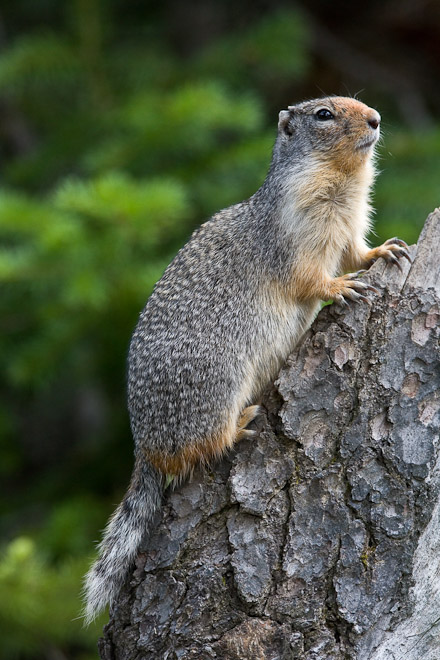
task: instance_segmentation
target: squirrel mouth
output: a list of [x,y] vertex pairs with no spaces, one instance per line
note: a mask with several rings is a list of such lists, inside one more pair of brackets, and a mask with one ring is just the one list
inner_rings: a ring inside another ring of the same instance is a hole
[[377,137],[376,136],[374,137],[366,140],[357,145],[357,150],[366,150],[372,147],[377,141]]

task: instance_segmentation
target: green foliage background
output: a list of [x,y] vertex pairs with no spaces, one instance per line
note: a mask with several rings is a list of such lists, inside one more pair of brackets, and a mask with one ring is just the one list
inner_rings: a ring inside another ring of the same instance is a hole
[[[132,446],[125,404],[125,359],[129,339],[139,313],[157,278],[194,228],[216,210],[251,195],[263,181],[270,159],[278,110],[306,95],[314,76],[310,24],[297,5],[281,6],[214,34],[192,48],[184,48],[167,28],[167,15],[151,7],[99,0],[68,2],[19,0],[4,11],[0,63],[0,147],[4,162],[0,191],[1,373],[0,438],[2,494],[0,504],[3,547],[0,563],[0,658],[96,658],[95,644],[103,619],[86,631],[78,617],[81,578],[93,553],[93,544],[129,480]],[[396,234],[408,241],[415,242],[427,213],[439,203],[440,131],[436,124],[422,133],[399,126],[391,101],[374,87],[363,92],[362,100],[390,108],[378,165],[382,171],[375,194],[377,242]]]

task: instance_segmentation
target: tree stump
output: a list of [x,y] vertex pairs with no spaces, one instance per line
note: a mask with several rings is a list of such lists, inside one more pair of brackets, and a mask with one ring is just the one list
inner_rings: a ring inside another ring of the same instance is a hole
[[440,387],[439,352],[440,280],[440,210],[430,214],[417,246],[411,248],[414,264],[402,263],[402,271],[380,259],[364,277],[382,292],[365,303],[325,307],[287,362],[263,401],[268,413],[256,423],[257,437],[240,442],[229,456],[164,497],[164,506],[154,534],[146,541],[133,572],[113,608],[99,648],[102,660],[295,660],[440,660],[440,457],[439,434]]

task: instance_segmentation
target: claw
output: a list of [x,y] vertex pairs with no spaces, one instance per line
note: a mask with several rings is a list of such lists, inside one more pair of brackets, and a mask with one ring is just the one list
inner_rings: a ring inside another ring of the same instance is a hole
[[385,259],[390,262],[391,262],[397,266],[402,273],[403,271],[403,270],[398,259],[392,254]]
[[368,298],[366,296],[359,292],[354,289],[350,289],[349,291],[344,294],[343,295],[356,302],[361,301],[365,302],[369,302]]
[[406,250],[402,248],[398,252],[399,256],[404,257],[412,264],[412,259]]
[[341,294],[344,298],[344,299],[357,300],[360,294],[353,289],[348,289]]
[[351,288],[355,289],[359,289],[363,291],[371,291],[379,295],[380,293],[377,288],[371,285],[364,282],[361,282],[355,281],[351,284]]
[[385,245],[390,244],[395,244],[407,249],[408,249],[408,246],[405,241],[402,240],[396,237],[392,237],[394,238],[389,239],[384,243]]
[[362,281],[355,280],[347,282],[347,287],[348,287],[355,290],[360,290],[362,291],[367,290],[369,285]]

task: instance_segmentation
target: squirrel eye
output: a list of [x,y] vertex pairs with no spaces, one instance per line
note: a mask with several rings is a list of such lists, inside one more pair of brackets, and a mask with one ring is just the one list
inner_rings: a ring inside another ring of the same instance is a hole
[[316,118],[321,121],[323,121],[330,120],[334,118],[334,115],[327,109],[324,108],[319,110],[315,113]]

